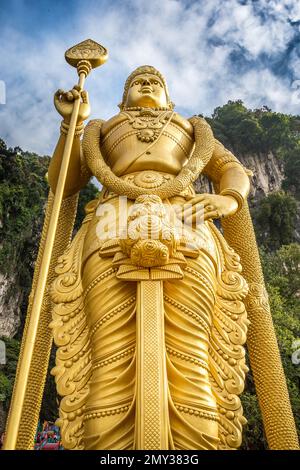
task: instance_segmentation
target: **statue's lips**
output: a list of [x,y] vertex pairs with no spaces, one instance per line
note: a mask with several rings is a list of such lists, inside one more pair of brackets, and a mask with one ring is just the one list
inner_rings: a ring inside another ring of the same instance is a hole
[[144,94],[148,93],[148,94],[153,92],[152,88],[150,87],[144,87],[142,88],[141,88],[140,92]]

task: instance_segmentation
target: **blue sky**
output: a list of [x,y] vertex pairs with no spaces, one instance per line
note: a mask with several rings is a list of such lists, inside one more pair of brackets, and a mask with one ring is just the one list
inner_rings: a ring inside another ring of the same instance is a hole
[[18,146],[42,154],[51,154],[57,139],[60,119],[53,106],[53,94],[57,88],[70,89],[76,81],[75,71],[64,60],[64,52],[71,46],[87,38],[95,39],[109,49],[110,57],[106,64],[91,73],[85,87],[89,91],[92,108],[91,118],[108,118],[117,112],[125,79],[136,66],[147,64],[155,65],[167,78],[171,97],[178,111],[187,116],[199,113],[210,115],[215,107],[224,104],[230,99],[242,99],[249,108],[256,108],[266,104],[276,111],[300,115],[300,4],[299,0],[189,0],[126,0],[122,1],[90,0],[9,0],[0,0],[0,53],[1,61],[0,78],[6,85],[6,104],[0,104],[0,135],[11,146]]

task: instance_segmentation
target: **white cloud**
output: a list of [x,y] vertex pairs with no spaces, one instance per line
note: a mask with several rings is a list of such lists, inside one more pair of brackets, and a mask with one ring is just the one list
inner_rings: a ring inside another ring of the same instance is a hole
[[293,35],[292,29],[287,20],[289,15],[284,12],[278,11],[276,16],[272,17],[266,22],[258,15],[254,15],[253,2],[245,5],[240,4],[234,0],[224,2],[223,8],[220,11],[218,18],[213,27],[212,32],[217,35],[223,37],[226,43],[238,45],[244,48],[251,56],[255,58],[261,53],[271,54],[282,52]]
[[[160,69],[168,79],[170,93],[179,110],[189,115],[197,113],[210,114],[216,106],[222,105],[230,99],[243,99],[247,106],[255,108],[265,103],[276,111],[299,113],[299,101],[287,78],[275,76],[270,69],[259,67],[244,71],[231,67],[230,54],[242,47],[247,58],[255,60],[263,52],[271,57],[283,53],[294,33],[288,19],[295,21],[300,17],[299,4],[295,1],[260,0],[241,5],[237,0],[223,0],[197,1],[187,6],[183,0],[165,0],[114,2],[109,3],[85,1],[85,9],[73,9],[69,24],[67,17],[64,26],[40,36],[40,41],[35,42],[28,31],[26,35],[19,32],[12,26],[3,28],[0,33],[1,64],[4,75],[0,77],[6,81],[7,105],[0,107],[0,135],[12,146],[16,145],[43,154],[49,154],[53,151],[57,137],[60,119],[57,115],[52,104],[53,93],[58,88],[70,88],[76,80],[75,72],[64,61],[63,54],[68,47],[89,37],[103,44],[109,49],[110,58],[104,66],[92,72],[86,83],[92,106],[92,118],[101,117],[105,119],[115,114],[122,95],[122,86],[128,74],[136,67],[143,64],[151,64]],[[254,3],[269,14],[268,21],[264,21],[254,10]],[[293,69],[300,72],[299,56],[294,55]],[[208,26],[208,20],[213,17],[213,21]]]

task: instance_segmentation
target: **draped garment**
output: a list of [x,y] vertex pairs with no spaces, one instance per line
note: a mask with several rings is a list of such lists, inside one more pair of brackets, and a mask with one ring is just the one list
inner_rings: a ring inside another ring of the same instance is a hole
[[[127,450],[136,448],[136,282],[126,282],[116,278],[117,268],[110,257],[101,257],[99,251],[105,240],[112,238],[112,214],[119,221],[123,216],[118,197],[103,188],[100,198],[88,204],[86,219],[70,247],[61,259],[57,269],[58,276],[52,287],[52,298],[54,303],[52,327],[58,348],[55,371],[58,393],[62,396],[59,423],[62,429],[63,444],[66,448],[103,449],[118,449]],[[244,419],[238,394],[242,393],[246,368],[243,344],[246,339],[247,322],[243,299],[247,293],[247,285],[242,276],[238,256],[228,246],[222,235],[210,221],[189,230],[199,250],[198,258],[188,258],[183,279],[163,281],[166,371],[168,387],[168,449],[227,449],[240,447]],[[179,197],[166,203],[184,203],[184,197]],[[105,202],[110,204],[109,210],[102,210]]]

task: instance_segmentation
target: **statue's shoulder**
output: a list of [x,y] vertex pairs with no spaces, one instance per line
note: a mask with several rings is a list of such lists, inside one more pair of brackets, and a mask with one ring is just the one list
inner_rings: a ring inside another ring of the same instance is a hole
[[123,121],[127,119],[126,116],[125,116],[120,113],[107,120],[107,121],[101,119],[97,119],[91,120],[87,123],[86,130],[88,130],[88,128],[94,127],[101,128],[101,135],[103,136],[107,134],[110,130]]
[[125,114],[119,113],[118,114],[114,116],[108,120],[104,122],[103,123],[101,129],[101,135],[105,135],[112,129],[123,121],[128,119]]
[[193,135],[194,129],[194,122],[195,120],[200,121],[204,124],[210,127],[209,123],[203,117],[199,116],[193,116],[189,118],[186,118],[182,116],[178,113],[174,113],[173,117],[172,118],[172,122],[174,122],[181,127],[187,132],[191,135]]
[[193,127],[189,120],[178,113],[175,112],[172,118],[172,123],[176,124],[177,125],[187,132],[188,134],[192,136],[193,134]]

